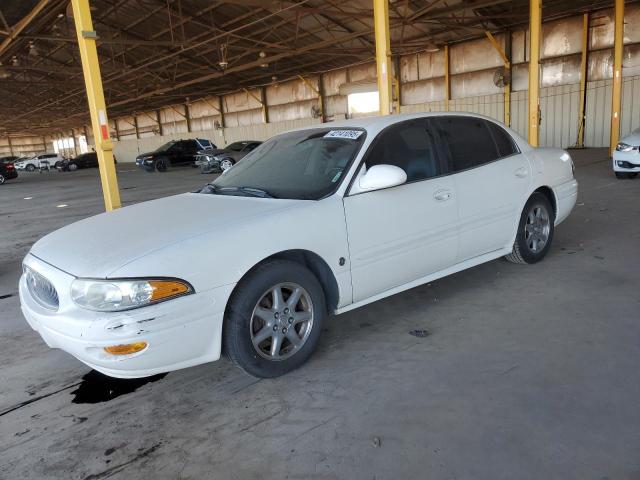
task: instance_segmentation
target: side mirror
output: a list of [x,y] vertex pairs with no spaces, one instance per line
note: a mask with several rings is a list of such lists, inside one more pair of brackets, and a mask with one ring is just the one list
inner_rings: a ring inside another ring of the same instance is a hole
[[359,176],[357,183],[358,188],[354,193],[364,192],[378,190],[404,184],[407,180],[407,176],[404,170],[394,165],[380,164],[372,167],[363,174]]

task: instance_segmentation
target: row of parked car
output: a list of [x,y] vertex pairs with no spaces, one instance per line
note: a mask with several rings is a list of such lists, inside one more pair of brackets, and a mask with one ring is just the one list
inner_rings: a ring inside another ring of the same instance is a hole
[[232,143],[225,148],[219,148],[211,141],[204,139],[197,138],[185,140],[173,140],[161,146],[154,151],[141,154],[136,157],[136,165],[150,172],[156,171],[164,172],[173,165],[188,165],[201,168],[202,173],[220,173],[227,170],[262,143],[258,141],[241,141]]
[[[147,171],[155,171],[164,172],[173,165],[190,165],[196,168],[200,168],[202,173],[221,173],[229,169],[263,142],[256,141],[241,141],[232,143],[225,148],[219,148],[209,140],[203,139],[182,139],[168,142],[152,152],[144,153],[136,157],[135,164]],[[0,185],[8,180],[17,178],[19,170],[31,172],[55,169],[61,171],[73,171],[85,168],[98,168],[98,160],[96,152],[87,152],[72,158],[66,158],[54,153],[48,153],[24,157],[9,156],[0,158]]]

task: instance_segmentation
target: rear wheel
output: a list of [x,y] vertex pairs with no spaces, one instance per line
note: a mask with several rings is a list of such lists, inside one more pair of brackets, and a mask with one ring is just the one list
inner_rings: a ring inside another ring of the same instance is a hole
[[70,163],[68,166],[69,171],[74,171],[78,169],[78,168],[77,164],[73,163]]
[[257,377],[277,377],[299,367],[311,356],[317,345],[327,314],[324,293],[320,284],[314,275],[301,264],[285,260],[273,260],[260,265],[241,282],[230,299],[224,323],[223,341],[226,353],[233,362],[248,373]]
[[4,184],[6,180],[4,176],[1,173],[0,175],[0,185]]
[[512,253],[504,257],[510,262],[522,264],[532,264],[542,260],[550,248],[553,237],[555,217],[553,209],[547,197],[543,194],[539,192],[534,192],[527,202],[522,212]]

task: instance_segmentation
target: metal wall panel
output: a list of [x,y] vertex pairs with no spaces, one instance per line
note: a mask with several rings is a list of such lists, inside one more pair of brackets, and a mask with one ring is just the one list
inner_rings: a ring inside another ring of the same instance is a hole
[[588,82],[587,87],[586,117],[585,136],[585,146],[592,147],[604,147],[609,145],[610,131],[612,80],[599,80],[594,82]]
[[489,70],[478,71],[457,75],[451,77],[451,96],[453,99],[486,95],[498,93],[504,90],[494,85],[493,79],[496,68]]
[[541,89],[540,96],[541,121],[540,128],[540,144],[544,146],[561,148],[565,148],[576,144],[578,127],[578,121],[580,90],[579,84],[567,85],[543,88]]
[[[502,66],[503,62],[502,58],[487,38],[476,40],[453,45],[450,49],[450,74],[458,74],[483,70],[492,67]],[[495,37],[499,44],[504,48],[504,35],[496,35]]]
[[[305,101],[317,98],[316,92],[300,79],[296,79],[291,81],[275,84],[267,86],[267,102],[268,106],[277,105],[289,104],[301,101]],[[308,82],[318,89],[318,76],[305,77]]]
[[403,84],[401,88],[401,103],[403,106],[410,105],[423,104],[443,100],[445,95],[445,80],[443,76],[439,78],[425,80]]
[[444,76],[445,72],[444,50],[440,50],[435,52],[424,52],[417,54],[418,62],[417,61],[418,75],[418,79],[421,80]]
[[327,97],[338,94],[340,85],[348,81],[348,74],[347,69],[341,69],[328,72],[323,74],[323,80],[324,92]]

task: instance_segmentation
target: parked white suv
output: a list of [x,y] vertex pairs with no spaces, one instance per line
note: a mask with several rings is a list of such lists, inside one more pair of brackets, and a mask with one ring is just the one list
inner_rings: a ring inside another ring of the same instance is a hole
[[[569,153],[559,149],[532,147],[516,133],[491,119],[471,114],[435,113],[364,118],[309,127],[272,137],[247,155],[241,162],[198,191],[145,202],[82,220],[41,238],[26,255],[19,289],[23,315],[50,347],[61,348],[100,372],[117,377],[141,377],[217,360],[222,351],[247,372],[260,377],[276,377],[301,365],[314,352],[328,314],[339,314],[436,279],[503,256],[514,263],[529,264],[542,260],[551,247],[555,227],[569,215],[576,201],[578,187]],[[393,322],[393,315],[380,321]]]
[[17,161],[14,165],[17,170],[25,170],[31,172],[49,166],[50,169],[55,169],[61,164],[64,159],[59,155],[55,153],[47,153],[45,154],[41,154],[28,158]]

